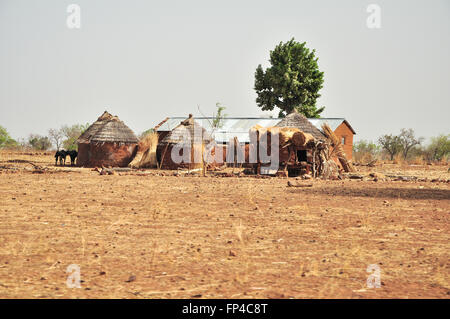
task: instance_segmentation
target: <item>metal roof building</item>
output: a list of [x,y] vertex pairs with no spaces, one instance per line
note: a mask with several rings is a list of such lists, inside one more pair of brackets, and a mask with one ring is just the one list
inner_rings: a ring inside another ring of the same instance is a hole
[[[231,139],[237,137],[238,141],[242,143],[249,143],[249,132],[250,128],[258,124],[264,127],[274,126],[281,120],[277,118],[226,118],[222,119],[221,126],[220,128],[214,129],[212,125],[213,121],[213,117],[195,117],[195,121],[203,127],[209,134],[214,136],[215,141],[218,143],[227,143]],[[185,117],[170,117],[157,128],[157,131],[171,131],[180,124],[180,122],[186,119]]]
[[[284,119],[280,118],[251,118],[231,117],[223,118],[221,124],[222,124],[220,128],[214,130],[212,126],[213,121],[213,117],[195,117],[195,121],[199,124],[211,135],[212,135],[217,143],[227,143],[231,139],[237,137],[238,141],[242,143],[249,143],[249,132],[250,128],[256,125],[259,125],[263,127],[268,127],[275,126]],[[326,122],[332,128],[333,132],[341,123],[346,122],[349,127],[352,128],[344,118],[309,118],[310,123],[322,131],[321,125]],[[171,131],[181,123],[187,117],[169,117],[157,126],[156,131],[160,132],[167,131]]]
[[357,134],[356,133],[348,122],[345,118],[309,118],[308,120],[316,127],[320,130],[322,131],[322,128],[321,128],[324,123],[327,123],[334,132],[344,121],[346,123],[353,133],[353,134]]

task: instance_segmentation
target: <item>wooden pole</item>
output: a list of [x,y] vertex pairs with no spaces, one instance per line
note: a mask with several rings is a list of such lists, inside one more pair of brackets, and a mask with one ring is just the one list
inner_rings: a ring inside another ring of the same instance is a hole
[[168,145],[170,144],[167,143],[164,150],[161,160],[161,162],[159,166],[159,169],[162,169],[163,162],[165,157],[166,152],[168,148]]

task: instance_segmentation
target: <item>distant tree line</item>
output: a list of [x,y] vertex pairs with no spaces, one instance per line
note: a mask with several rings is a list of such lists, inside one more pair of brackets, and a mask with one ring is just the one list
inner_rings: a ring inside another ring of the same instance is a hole
[[401,129],[400,134],[396,135],[392,134],[386,134],[379,137],[376,143],[371,141],[361,140],[354,144],[353,149],[353,155],[354,161],[367,163],[376,159],[386,158],[392,161],[399,158],[406,161],[409,160],[440,161],[448,161],[450,154],[450,134],[446,135],[442,134],[431,138],[429,143],[425,146],[423,137],[416,137],[413,129]]
[[47,136],[36,134],[30,134],[26,139],[17,141],[12,138],[4,127],[0,126],[0,148],[29,149],[44,151],[54,148],[57,150],[63,149],[68,150],[77,150],[77,144],[76,142],[78,138],[89,126],[89,124],[81,125],[83,124],[76,124],[71,126],[64,125],[58,129],[49,129]]

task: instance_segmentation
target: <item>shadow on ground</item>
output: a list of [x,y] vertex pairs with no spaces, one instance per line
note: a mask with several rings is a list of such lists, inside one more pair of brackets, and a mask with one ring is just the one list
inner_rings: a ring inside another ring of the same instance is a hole
[[438,200],[450,200],[450,190],[438,189],[420,189],[396,188],[392,187],[386,188],[367,188],[361,189],[338,186],[328,186],[324,187],[295,189],[290,190],[291,193],[296,193],[320,195],[362,197],[386,198],[409,199],[425,200],[429,199]]

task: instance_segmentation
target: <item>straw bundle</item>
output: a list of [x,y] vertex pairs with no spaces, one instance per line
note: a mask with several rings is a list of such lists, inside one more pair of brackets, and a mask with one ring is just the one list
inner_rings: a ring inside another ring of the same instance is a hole
[[313,136],[310,134],[299,131],[300,132],[296,132],[292,137],[292,141],[294,145],[298,147],[303,146],[315,140]]
[[157,167],[156,149],[158,142],[158,133],[153,132],[146,135],[139,141],[137,154],[133,160],[128,166],[134,168],[144,168]]
[[138,148],[137,152],[135,156],[132,161],[128,164],[128,167],[133,168],[139,168],[139,163],[141,159],[143,156],[144,152]]
[[294,135],[301,132],[298,128],[296,128],[282,127],[279,132],[279,139],[280,145],[285,145],[289,143],[292,139]]
[[332,160],[327,160],[325,158],[322,164],[322,176],[326,179],[333,177],[337,177],[339,174],[339,169],[336,163]]
[[267,142],[269,145],[271,140],[272,136],[276,138],[277,134],[279,139],[279,145],[284,146],[290,143],[294,144],[296,146],[304,146],[308,143],[315,140],[312,134],[302,132],[299,128],[283,127],[272,127],[264,128],[255,126],[249,131],[255,131],[259,132],[259,139],[265,139],[267,135]]
[[153,168],[157,167],[158,163],[157,164],[156,149],[156,145],[155,148],[150,148],[144,153],[140,162],[139,163],[139,168]]
[[348,160],[345,153],[341,143],[332,130],[329,126],[329,125],[325,123],[321,126],[325,134],[330,141],[334,148],[332,152],[333,153],[335,152],[336,156],[346,172],[354,172],[355,170],[352,164]]

